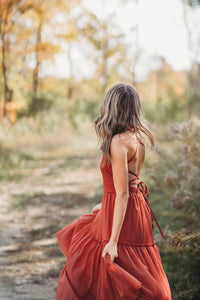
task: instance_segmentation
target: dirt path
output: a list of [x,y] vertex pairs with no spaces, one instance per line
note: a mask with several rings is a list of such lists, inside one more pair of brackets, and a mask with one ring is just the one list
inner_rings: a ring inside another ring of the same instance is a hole
[[99,158],[92,154],[80,156],[76,155],[65,157],[48,157],[48,160],[39,167],[24,171],[22,179],[18,181],[6,182],[0,186],[0,296],[0,300],[39,300],[51,300],[55,299],[55,295],[58,277],[65,262],[65,257],[63,257],[58,247],[55,235],[55,232],[62,228],[83,214],[91,212],[92,207],[101,201],[101,196],[96,194],[102,182],[101,175],[99,168]]

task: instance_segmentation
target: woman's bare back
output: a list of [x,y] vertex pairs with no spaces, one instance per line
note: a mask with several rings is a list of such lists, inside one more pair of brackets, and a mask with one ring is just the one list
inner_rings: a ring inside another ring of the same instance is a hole
[[128,141],[127,145],[128,151],[128,158],[127,156],[128,164],[128,180],[134,183],[133,185],[137,185],[140,173],[141,173],[142,168],[145,157],[145,145],[141,135],[138,134],[128,133]]

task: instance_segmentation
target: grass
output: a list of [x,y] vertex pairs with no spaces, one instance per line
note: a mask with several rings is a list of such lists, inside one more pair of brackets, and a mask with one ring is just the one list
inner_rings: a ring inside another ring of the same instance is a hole
[[42,197],[42,195],[46,195],[42,192],[38,192],[34,193],[31,193],[33,194],[28,193],[12,194],[10,200],[9,198],[8,213],[14,211],[19,210],[23,210],[28,207],[27,206],[31,204],[34,199],[38,197]]

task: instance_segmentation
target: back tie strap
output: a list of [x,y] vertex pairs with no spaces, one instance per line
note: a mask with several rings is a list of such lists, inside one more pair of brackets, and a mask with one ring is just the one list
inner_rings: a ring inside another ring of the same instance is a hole
[[140,190],[142,193],[144,197],[146,202],[150,209],[152,217],[152,219],[154,219],[161,234],[164,240],[165,237],[159,224],[153,212],[153,211],[150,206],[148,199],[149,194],[149,190],[147,184],[145,182],[141,181],[137,184],[137,185]]

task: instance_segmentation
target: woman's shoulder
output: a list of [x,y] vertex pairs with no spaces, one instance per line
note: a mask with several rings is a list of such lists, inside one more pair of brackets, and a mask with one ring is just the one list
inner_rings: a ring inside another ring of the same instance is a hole
[[145,139],[142,133],[140,132],[135,133],[131,132],[121,132],[123,133],[115,134],[112,138],[110,146],[114,151],[122,149],[126,149],[128,152],[131,148],[131,151],[136,147],[138,140],[145,146]]
[[137,135],[138,136],[143,140],[143,136],[142,138],[141,134],[137,133],[129,132],[123,132],[121,133],[115,134],[112,138],[111,142],[116,144],[119,143],[123,144],[127,144],[131,141],[129,140],[136,140]]
[[124,150],[126,146],[125,138],[123,134],[116,134],[112,137],[110,145],[110,149],[111,153],[116,152],[114,153],[118,154]]
[[115,151],[119,151],[123,149],[124,149],[128,150],[129,146],[130,139],[136,139],[136,137],[134,133],[130,134],[126,132],[124,132],[116,134],[112,137],[110,147]]
[[122,132],[122,133],[115,134],[112,138],[111,140],[111,144],[114,145],[119,146],[123,146],[127,143],[128,139],[127,133]]

